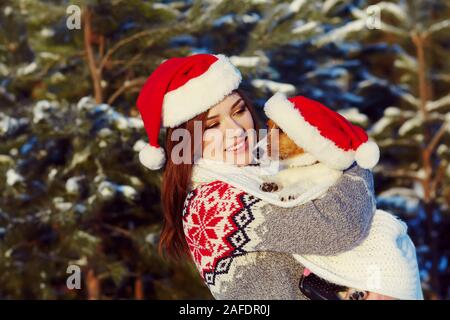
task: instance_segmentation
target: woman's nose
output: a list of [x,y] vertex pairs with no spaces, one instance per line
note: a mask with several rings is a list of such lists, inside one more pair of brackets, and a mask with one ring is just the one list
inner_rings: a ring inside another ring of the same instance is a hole
[[234,139],[243,137],[245,133],[244,129],[241,126],[237,126],[233,128],[227,128],[225,134],[226,141],[227,140]]
[[228,116],[227,121],[226,130],[230,132],[226,135],[229,135],[230,139],[232,137],[238,137],[242,136],[245,130],[244,129],[239,123],[232,118]]

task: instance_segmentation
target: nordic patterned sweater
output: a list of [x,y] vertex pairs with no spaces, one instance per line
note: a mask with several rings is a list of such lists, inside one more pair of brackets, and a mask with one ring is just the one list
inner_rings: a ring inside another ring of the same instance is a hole
[[283,208],[275,206],[221,181],[215,181],[203,184],[189,192],[184,203],[183,218],[184,235],[194,262],[202,278],[210,290],[215,299],[307,299],[301,293],[298,286],[304,267],[293,258],[292,254],[305,254],[332,255],[352,249],[362,242],[368,234],[375,209],[373,178],[371,171],[363,169],[354,163],[327,192],[323,197],[292,208]]

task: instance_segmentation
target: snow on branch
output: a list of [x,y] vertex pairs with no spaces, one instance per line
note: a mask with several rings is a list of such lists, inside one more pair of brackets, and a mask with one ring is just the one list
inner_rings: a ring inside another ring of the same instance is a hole
[[426,105],[427,111],[438,111],[442,108],[445,107],[450,106],[450,94],[447,95],[437,100],[433,101],[428,101]]
[[251,81],[251,84],[258,89],[267,90],[271,91],[273,93],[277,92],[281,92],[287,95],[290,95],[295,94],[296,90],[295,86],[291,84],[287,83],[283,83],[270,80],[262,79],[255,79]]

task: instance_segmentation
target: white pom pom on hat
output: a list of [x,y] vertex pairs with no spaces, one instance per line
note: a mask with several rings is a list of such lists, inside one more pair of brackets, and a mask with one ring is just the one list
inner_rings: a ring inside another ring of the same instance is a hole
[[164,150],[160,147],[155,147],[150,145],[146,145],[139,153],[139,159],[141,163],[142,164],[149,169],[153,170],[157,170],[161,168],[164,164],[166,159]]
[[367,141],[359,146],[356,151],[355,155],[355,159],[358,165],[366,169],[371,169],[378,163],[380,156],[380,151],[378,146],[375,142],[371,141]]
[[140,92],[136,103],[142,118],[150,143],[139,152],[139,160],[144,166],[152,170],[160,169],[164,165],[166,158],[163,148],[159,147],[158,140],[161,126],[173,128],[195,117],[221,101],[239,87],[242,77],[238,69],[224,55],[202,54],[195,54],[190,56],[170,58],[158,66],[148,78]]

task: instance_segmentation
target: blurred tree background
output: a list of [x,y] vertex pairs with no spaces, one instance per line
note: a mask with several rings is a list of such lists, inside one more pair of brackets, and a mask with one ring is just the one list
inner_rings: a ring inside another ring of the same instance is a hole
[[[166,58],[197,53],[225,53],[244,74],[243,88],[259,108],[273,92],[282,91],[289,95],[300,94],[319,100],[366,129],[382,148],[381,162],[374,170],[378,206],[396,214],[407,222],[417,250],[424,293],[427,299],[450,299],[450,270],[448,263],[450,256],[450,59],[450,0],[394,1],[342,0],[309,1],[305,0],[155,1],[119,0],[109,1],[5,0],[0,6],[0,298],[61,299],[211,299],[191,262],[172,263],[161,258],[156,251],[162,217],[159,198],[160,172],[152,172],[139,165],[136,155],[147,139],[134,101],[146,77]],[[81,290],[68,290],[66,269],[71,263],[82,267],[83,280]],[[81,13],[80,28],[69,29],[67,21],[77,13]]]

